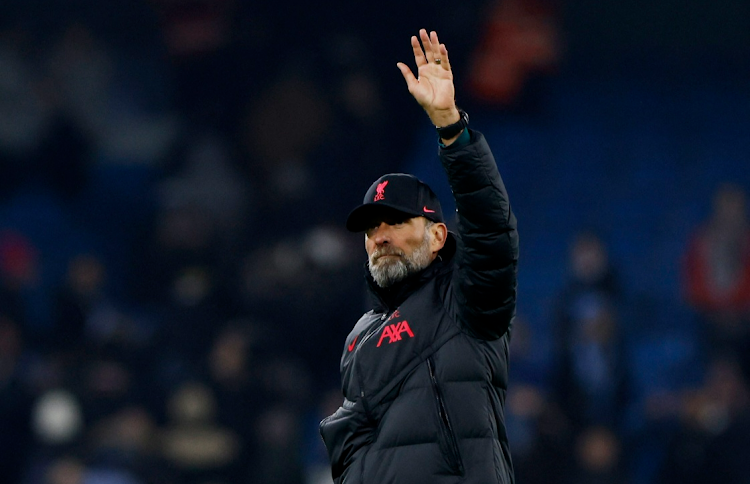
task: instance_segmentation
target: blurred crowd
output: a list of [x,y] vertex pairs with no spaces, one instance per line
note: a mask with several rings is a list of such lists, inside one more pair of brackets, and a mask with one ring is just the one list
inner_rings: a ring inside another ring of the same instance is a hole
[[[408,36],[432,22],[455,41],[450,50],[474,61],[465,60],[476,102],[524,109],[522,85],[533,84],[533,72],[547,72],[556,57],[554,25],[548,17],[554,2],[471,1],[455,7],[453,21],[442,30],[437,15],[391,1],[361,18],[349,2],[330,2],[325,13],[315,5],[295,5],[295,15],[276,5],[235,0],[175,0],[36,2],[9,0],[0,5],[0,482],[11,484],[323,484],[331,481],[317,423],[341,404],[337,366],[345,336],[365,308],[362,240],[343,231],[343,220],[372,181],[384,172],[400,171],[413,137],[426,120],[405,91],[394,63],[409,58]],[[686,375],[648,366],[648,354],[633,356],[633,307],[605,243],[596,232],[582,232],[570,243],[568,284],[559,288],[550,348],[544,349],[522,312],[514,326],[507,422],[519,483],[746,483],[750,477],[750,357],[750,234],[746,187],[728,184],[717,191],[712,215],[685,244],[682,302],[696,356]],[[662,384],[644,388],[636,375],[645,370],[665,375]]]
[[568,483],[742,483],[750,480],[750,465],[746,458],[750,449],[750,287],[750,220],[746,190],[730,182],[717,189],[709,218],[695,230],[681,255],[681,304],[684,310],[670,313],[671,328],[654,330],[647,325],[658,326],[654,308],[635,308],[634,291],[627,289],[600,235],[589,231],[580,232],[570,244],[568,282],[560,291],[554,311],[551,362],[539,359],[536,338],[520,320],[516,325],[511,354],[511,373],[515,378],[508,394],[509,424],[519,483],[563,482]]

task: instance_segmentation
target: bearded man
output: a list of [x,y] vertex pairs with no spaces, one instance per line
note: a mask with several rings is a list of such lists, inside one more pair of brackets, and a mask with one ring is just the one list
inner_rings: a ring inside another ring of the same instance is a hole
[[514,476],[505,426],[504,405],[508,382],[508,350],[516,303],[518,244],[516,224],[496,162],[482,134],[468,128],[468,116],[456,107],[453,77],[445,45],[440,43],[436,33],[422,30],[410,40],[419,74],[417,78],[404,63],[397,64],[411,93],[438,131],[439,157],[451,186],[457,209],[457,234],[448,231],[438,198],[428,186],[410,174],[386,174],[371,185],[362,202],[348,217],[347,229],[363,233],[368,260],[367,280],[374,307],[362,316],[346,339],[341,362],[343,405],[320,423],[320,431],[329,453],[334,483],[434,483],[514,483]]

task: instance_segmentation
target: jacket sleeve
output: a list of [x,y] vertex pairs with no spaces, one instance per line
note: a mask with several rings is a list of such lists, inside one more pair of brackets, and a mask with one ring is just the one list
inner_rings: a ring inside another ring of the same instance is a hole
[[517,281],[518,239],[516,220],[511,208],[508,196],[493,155],[483,135],[476,131],[470,131],[469,143],[440,148],[440,158],[447,175],[456,204],[459,241],[453,284],[453,296],[457,305],[457,317],[481,338],[494,339],[503,336],[509,328],[515,314]]

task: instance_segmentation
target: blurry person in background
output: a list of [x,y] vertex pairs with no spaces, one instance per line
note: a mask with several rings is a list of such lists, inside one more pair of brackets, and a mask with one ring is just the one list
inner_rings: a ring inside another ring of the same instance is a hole
[[50,333],[51,340],[50,344],[59,352],[62,358],[79,360],[84,358],[87,345],[87,327],[91,322],[92,313],[106,303],[107,295],[105,291],[106,277],[106,268],[101,259],[92,254],[78,254],[69,261],[65,279],[54,295],[54,310],[53,327]]
[[25,30],[18,26],[13,28],[0,27],[0,106],[0,165],[3,171],[0,180],[0,198],[5,199],[32,176],[37,147],[42,143],[52,115],[52,110],[40,92],[39,83],[35,75],[39,66],[25,54],[30,48],[31,42]]
[[561,38],[558,16],[559,2],[547,0],[496,0],[487,2],[485,14],[482,18],[481,39],[473,53],[469,79],[469,87],[472,95],[486,104],[514,108],[540,108],[539,86],[557,67],[562,56]]
[[33,441],[30,437],[32,396],[21,377],[20,368],[21,359],[25,346],[20,329],[15,321],[5,316],[0,316],[0,483],[11,483],[20,482],[21,474],[31,450],[30,445]]
[[750,375],[750,360],[747,349],[750,342],[750,225],[747,210],[747,195],[743,188],[734,184],[724,184],[717,189],[714,196],[711,215],[692,235],[684,257],[684,288],[686,300],[695,310],[705,325],[711,351],[716,353],[731,351],[741,358],[747,375]]
[[709,362],[704,381],[700,387],[684,393],[681,402],[681,427],[674,434],[666,449],[657,480],[658,484],[745,484],[750,477],[750,439],[750,387],[744,378],[735,358],[719,357]]
[[260,383],[260,365],[265,355],[258,355],[261,340],[265,335],[265,329],[249,321],[238,320],[228,322],[221,329],[212,343],[206,364],[206,380],[217,400],[217,422],[235,430],[247,445],[243,451],[247,453],[254,437],[253,428],[257,415],[265,402],[263,390]]
[[[277,240],[266,239],[266,246],[257,248],[248,253],[240,270],[237,297],[242,310],[254,318],[270,323],[267,338],[271,337],[287,352],[301,358],[312,368],[320,368],[321,384],[326,385],[339,376],[335,370],[340,343],[327,336],[329,332],[348,331],[348,321],[359,316],[361,305],[357,303],[364,299],[361,286],[339,283],[359,274],[361,267],[356,261],[356,244],[351,241],[343,228],[321,224],[292,236]],[[341,300],[354,302],[342,308]],[[330,372],[323,370],[329,364],[333,365]]]
[[576,469],[573,473],[572,484],[625,484],[626,480],[622,463],[622,444],[616,433],[611,429],[605,426],[591,426],[582,431],[578,436],[575,448],[575,455]]
[[585,230],[575,235],[569,250],[568,259],[569,275],[562,293],[558,316],[563,320],[572,318],[577,306],[587,299],[598,299],[611,302],[618,300],[621,296],[621,290],[617,274],[610,260],[609,251],[599,235],[595,231]]
[[[330,167],[332,160],[319,158],[319,150],[323,140],[331,136],[332,108],[320,87],[309,77],[297,74],[280,78],[266,88],[249,104],[239,129],[240,142],[247,161],[244,168],[248,184],[251,188],[251,202],[254,208],[253,221],[262,225],[264,231],[286,236],[297,234],[299,230],[325,220],[330,212],[340,208],[331,190],[320,189],[329,184],[333,185],[336,174]],[[264,244],[252,230],[246,242],[252,248]]]
[[627,384],[627,365],[619,312],[621,293],[616,274],[610,262],[606,246],[598,235],[587,230],[578,234],[574,239],[569,252],[570,276],[559,298],[554,340],[555,344],[553,371],[554,400],[560,404],[564,413],[578,429],[593,425],[615,426],[626,406]]
[[39,251],[25,235],[13,230],[3,230],[0,234],[0,312],[14,320],[18,325],[23,334],[27,339],[34,338],[40,322],[34,307],[35,295],[39,293],[40,281],[40,266]]
[[155,424],[153,418],[144,407],[134,405],[124,407],[94,423],[87,435],[87,475],[84,482],[105,482],[131,484],[166,482],[167,468],[157,455]]
[[174,73],[176,103],[183,116],[189,120],[224,130],[229,130],[237,120],[237,97],[245,92],[245,86],[252,83],[268,69],[251,69],[242,50],[242,43],[258,35],[262,5],[253,2],[253,10],[259,13],[245,22],[239,17],[243,2],[233,0],[147,0],[147,4],[152,8],[159,22],[159,31],[165,54]]
[[512,322],[515,316],[518,243],[515,219],[496,162],[482,133],[468,129],[468,116],[456,106],[453,76],[446,46],[440,43],[436,32],[421,31],[410,39],[419,78],[404,63],[397,63],[411,94],[426,112],[439,137],[439,156],[453,192],[458,212],[458,234],[448,233],[439,200],[429,187],[412,175],[394,173],[381,176],[367,191],[362,204],[351,212],[346,224],[349,231],[363,233],[369,270],[366,276],[373,308],[363,315],[346,338],[340,365],[344,403],[335,413],[322,421],[319,427],[329,453],[334,483],[388,482],[392,483],[515,482],[504,421],[505,396],[508,383],[508,351]]
[[167,403],[167,422],[160,434],[159,445],[163,459],[174,472],[176,481],[186,484],[201,484],[206,482],[227,483],[240,481],[243,464],[239,459],[243,443],[236,432],[216,421],[217,401],[213,392],[208,386],[196,381],[187,381],[175,388]]
[[153,335],[152,346],[160,350],[154,353],[154,374],[158,384],[167,389],[176,380],[194,377],[205,360],[211,342],[231,311],[225,302],[221,284],[224,278],[220,263],[221,251],[217,242],[218,233],[216,223],[207,212],[192,204],[160,208],[155,224],[154,231],[148,242],[142,265],[144,269],[139,278],[139,288],[146,303],[155,307],[158,315],[158,325]]
[[303,470],[301,454],[301,440],[302,436],[300,416],[297,411],[283,404],[279,404],[271,407],[259,415],[256,431],[258,440],[258,449],[250,471],[250,481],[260,484],[301,484],[303,480]]
[[616,425],[622,417],[627,404],[628,367],[626,357],[626,352],[619,320],[612,306],[601,301],[591,301],[578,310],[575,318],[557,341],[558,350],[553,379],[556,392],[555,400],[560,403],[565,413],[575,426],[602,425]]
[[142,268],[138,273],[137,297],[146,304],[154,304],[180,297],[176,295],[177,280],[187,271],[196,269],[215,278],[219,277],[220,244],[217,223],[210,212],[189,200],[171,200],[165,197],[162,204],[156,211],[151,231],[143,243]]
[[70,363],[84,363],[95,354],[99,355],[116,356],[130,362],[136,361],[143,356],[140,352],[148,342],[149,330],[131,308],[113,296],[109,284],[109,271],[104,259],[100,255],[84,252],[74,255],[69,259],[65,279],[56,290],[54,294],[54,306],[53,327],[50,333],[51,347]]
[[80,459],[73,456],[64,456],[57,459],[52,463],[44,474],[43,484],[84,484],[86,477],[86,466]]
[[507,392],[506,423],[508,437],[513,446],[514,471],[518,481],[527,484],[567,483],[566,476],[570,476],[574,467],[573,448],[573,430],[569,417],[563,414],[552,390],[548,344],[540,337],[542,333],[534,329],[539,327],[519,314],[514,322],[513,341],[510,350],[511,385]]

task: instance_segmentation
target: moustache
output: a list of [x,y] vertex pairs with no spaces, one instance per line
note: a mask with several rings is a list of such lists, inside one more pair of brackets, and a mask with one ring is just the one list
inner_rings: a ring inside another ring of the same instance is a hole
[[402,257],[405,255],[404,252],[398,249],[389,248],[387,249],[383,249],[373,252],[371,259],[374,262],[380,258],[384,256],[395,256]]

